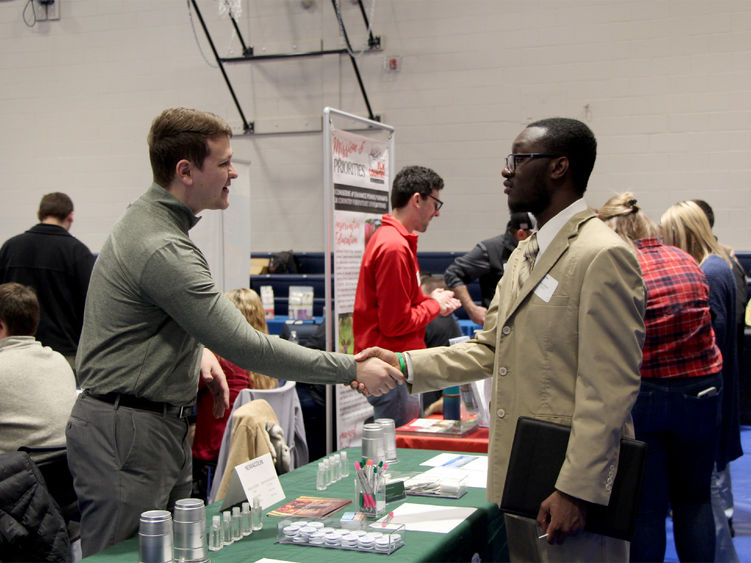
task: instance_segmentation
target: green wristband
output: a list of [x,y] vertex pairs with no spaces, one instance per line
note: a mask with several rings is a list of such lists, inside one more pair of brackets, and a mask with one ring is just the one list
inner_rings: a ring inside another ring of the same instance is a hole
[[396,354],[397,356],[399,361],[401,372],[406,375],[407,371],[407,369],[405,361],[403,356],[401,352]]

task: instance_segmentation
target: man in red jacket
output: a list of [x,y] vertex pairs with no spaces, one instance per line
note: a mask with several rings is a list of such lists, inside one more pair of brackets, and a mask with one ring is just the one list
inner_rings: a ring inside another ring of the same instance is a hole
[[[426,296],[421,292],[417,248],[418,232],[425,232],[431,220],[439,215],[443,203],[438,197],[443,185],[443,179],[431,169],[420,166],[407,166],[394,177],[391,194],[392,213],[383,215],[381,225],[367,244],[361,265],[353,314],[353,327],[356,353],[370,346],[378,346],[391,350],[409,350],[424,347],[425,326],[440,314],[448,315],[461,305],[450,290],[437,289]],[[420,415],[419,396],[409,396],[405,386],[399,386],[385,395],[367,398],[375,409],[375,418],[393,418],[397,427]]]

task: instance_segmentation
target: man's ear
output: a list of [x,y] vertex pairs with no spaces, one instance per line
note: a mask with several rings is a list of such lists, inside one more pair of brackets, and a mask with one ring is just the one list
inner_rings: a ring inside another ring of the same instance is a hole
[[554,179],[559,180],[563,178],[568,172],[569,168],[569,162],[568,157],[564,156],[554,158],[552,164],[551,177]]
[[193,180],[192,173],[193,165],[189,160],[185,159],[181,159],[175,166],[175,178],[180,181],[184,184],[188,185],[192,185]]
[[3,339],[8,337],[9,336],[6,325],[2,319],[0,319],[0,339]]
[[422,197],[419,192],[414,192],[416,193],[413,193],[410,199],[410,200],[416,207],[420,207],[423,198]]

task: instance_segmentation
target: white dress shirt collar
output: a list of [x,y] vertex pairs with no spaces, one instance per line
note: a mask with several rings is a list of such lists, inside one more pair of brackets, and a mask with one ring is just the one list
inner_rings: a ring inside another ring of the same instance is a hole
[[537,239],[539,246],[539,251],[537,255],[537,261],[551,243],[560,230],[568,221],[571,217],[578,213],[587,209],[587,205],[583,198],[580,198],[558,213],[541,227],[537,232]]

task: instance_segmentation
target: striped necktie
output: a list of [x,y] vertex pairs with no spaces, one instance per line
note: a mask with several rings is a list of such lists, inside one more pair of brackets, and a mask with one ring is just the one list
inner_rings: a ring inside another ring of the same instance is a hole
[[523,249],[523,256],[519,266],[516,278],[516,284],[514,288],[514,302],[519,292],[526,282],[534,266],[539,249],[539,245],[536,236],[536,232],[530,237],[528,238]]

